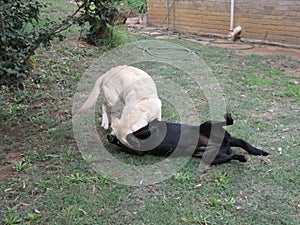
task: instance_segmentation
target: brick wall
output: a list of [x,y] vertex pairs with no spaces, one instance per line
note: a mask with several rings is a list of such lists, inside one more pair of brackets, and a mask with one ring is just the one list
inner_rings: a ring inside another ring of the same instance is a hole
[[[245,38],[259,40],[265,40],[271,42],[278,42],[284,44],[300,45],[300,0],[235,0],[234,15],[234,27],[239,25],[243,28],[242,37]],[[216,34],[225,36],[229,34],[230,26],[230,12],[231,0],[175,0],[172,8],[173,0],[147,0],[148,8],[148,24],[152,26],[158,26],[162,25],[170,29],[174,29],[178,31],[185,32],[203,34]],[[168,1],[168,7],[165,6]]]

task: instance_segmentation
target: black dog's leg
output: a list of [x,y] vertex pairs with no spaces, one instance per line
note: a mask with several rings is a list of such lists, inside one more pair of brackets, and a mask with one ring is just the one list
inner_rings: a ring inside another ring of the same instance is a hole
[[[233,160],[237,160],[241,162],[246,162],[247,160],[245,156],[243,155],[238,155],[232,154],[232,151],[229,145],[223,145],[219,147],[214,145],[205,147],[205,151],[202,155],[204,162],[209,163],[210,163],[213,165],[219,164],[231,162],[229,161]],[[215,151],[219,150],[218,151],[218,152]]]
[[247,160],[245,156],[244,155],[240,155],[234,154],[233,156],[232,154],[232,159],[235,160],[237,160],[241,162],[246,162]]
[[270,154],[253,146],[247,142],[241,139],[230,137],[229,140],[230,146],[234,147],[238,147],[242,148],[248,152],[249,154],[254,155],[259,155],[266,156]]
[[232,156],[231,155],[227,155],[225,154],[219,153],[215,158],[211,164],[214,165],[218,164],[227,163],[231,161],[232,160]]
[[232,160],[237,160],[241,162],[245,162],[248,160],[244,157],[246,156],[240,155],[229,155],[221,153],[218,153],[217,155],[211,164],[214,165],[218,164],[227,163],[231,161]]

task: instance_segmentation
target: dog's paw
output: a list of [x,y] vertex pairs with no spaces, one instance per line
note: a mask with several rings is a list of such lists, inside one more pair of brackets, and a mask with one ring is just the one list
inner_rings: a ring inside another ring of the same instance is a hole
[[102,119],[101,125],[103,128],[107,130],[109,127],[109,123],[103,120]]
[[234,121],[232,118],[231,113],[226,113],[224,116],[225,121],[226,119],[226,125],[232,125]]
[[257,149],[259,154],[260,155],[264,156],[268,156],[269,154],[269,153],[264,151],[260,149]]
[[243,155],[232,155],[232,159],[235,160],[237,160],[241,162],[246,162],[247,160],[245,156]]
[[269,153],[261,150],[261,155],[264,156],[268,156],[269,154]]
[[255,155],[265,156],[269,155],[269,153],[259,149],[255,148],[251,150],[253,151],[250,152],[250,154]]

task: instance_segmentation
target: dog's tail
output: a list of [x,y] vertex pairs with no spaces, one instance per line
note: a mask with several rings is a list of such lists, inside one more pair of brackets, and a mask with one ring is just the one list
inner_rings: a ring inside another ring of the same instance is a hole
[[78,110],[78,114],[81,114],[85,112],[96,104],[97,100],[98,97],[101,91],[101,88],[104,76],[100,76],[97,80],[93,88],[93,89],[88,98],[81,108]]

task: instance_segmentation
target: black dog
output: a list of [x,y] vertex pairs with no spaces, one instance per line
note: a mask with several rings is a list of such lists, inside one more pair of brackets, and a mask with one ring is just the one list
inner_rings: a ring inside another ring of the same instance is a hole
[[[131,154],[143,155],[147,153],[150,154],[162,156],[167,156],[171,154],[177,156],[185,156],[202,157],[208,159],[206,163],[219,164],[229,162],[232,160],[237,160],[241,162],[246,162],[247,160],[244,155],[240,155],[232,154],[232,150],[231,147],[238,147],[242,148],[252,155],[258,155],[267,156],[268,153],[254,147],[244,140],[232,137],[222,126],[233,125],[233,120],[230,114],[224,114],[225,121],[207,121],[199,126],[195,126],[183,124],[160,121],[155,120],[139,130],[127,136],[127,141],[132,147],[128,147],[124,145],[113,135],[108,135],[107,138],[109,142],[121,147],[122,150]],[[204,157],[205,153],[208,157]]]

